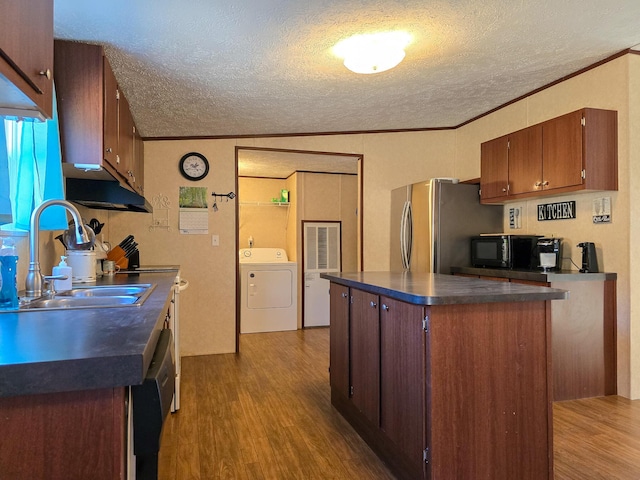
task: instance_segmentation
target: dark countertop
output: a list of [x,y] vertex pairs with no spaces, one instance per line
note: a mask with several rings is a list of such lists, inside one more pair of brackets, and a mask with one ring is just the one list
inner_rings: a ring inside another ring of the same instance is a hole
[[178,267],[158,273],[118,274],[112,277],[100,277],[95,285],[146,283],[156,284],[155,289],[140,307],[128,307],[40,311],[23,311],[16,313],[0,313],[0,397],[126,386],[141,383],[148,368],[171,300],[171,293]]
[[492,268],[460,267],[452,267],[450,272],[472,275],[487,276],[532,281],[536,281],[545,283],[573,281],[594,281],[617,280],[617,273],[583,273],[573,270],[565,270],[549,272],[522,270],[515,270]]
[[514,302],[563,299],[567,298],[567,292],[563,290],[506,282],[498,282],[451,275],[404,272],[369,272],[337,273],[322,273],[321,277],[342,285],[361,289],[370,292],[414,304],[423,305],[467,304],[474,303]]

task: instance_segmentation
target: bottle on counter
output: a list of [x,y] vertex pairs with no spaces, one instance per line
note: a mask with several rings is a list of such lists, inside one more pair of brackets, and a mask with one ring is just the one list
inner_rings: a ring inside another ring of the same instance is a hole
[[18,258],[13,238],[4,238],[0,250],[0,309],[7,310],[17,309],[19,305],[17,286],[17,266]]
[[55,276],[61,275],[65,275],[67,278],[63,280],[54,280],[55,284],[55,290],[60,292],[63,291],[68,291],[72,289],[72,267],[68,266],[66,262],[66,256],[61,256],[60,263],[52,268],[52,275]]

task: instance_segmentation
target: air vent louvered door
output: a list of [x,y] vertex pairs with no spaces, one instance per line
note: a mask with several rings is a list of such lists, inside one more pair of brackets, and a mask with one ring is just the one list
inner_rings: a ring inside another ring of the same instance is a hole
[[320,278],[320,273],[340,271],[341,259],[341,226],[340,222],[304,222],[304,277],[305,281],[304,296],[304,327],[329,325],[329,281]]

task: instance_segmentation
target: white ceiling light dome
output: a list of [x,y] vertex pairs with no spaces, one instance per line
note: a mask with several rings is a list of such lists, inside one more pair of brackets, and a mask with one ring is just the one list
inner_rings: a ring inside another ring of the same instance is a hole
[[405,57],[405,49],[411,40],[411,35],[403,31],[393,31],[368,34],[358,34],[341,41],[333,47],[334,55],[344,59],[344,65],[350,70],[356,73],[365,74],[379,73],[390,69],[398,65]]

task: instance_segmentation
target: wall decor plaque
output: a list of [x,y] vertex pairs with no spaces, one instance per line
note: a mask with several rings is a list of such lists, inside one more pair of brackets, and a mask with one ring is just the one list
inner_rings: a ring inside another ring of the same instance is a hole
[[576,201],[565,201],[563,202],[559,202],[544,204],[540,204],[537,206],[538,216],[538,221],[574,219],[576,218]]

